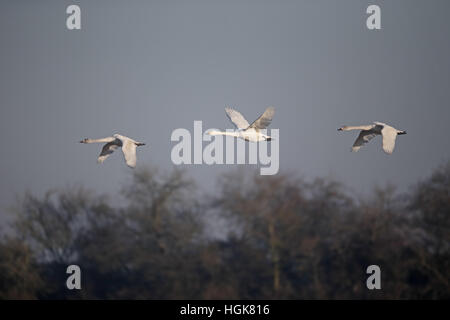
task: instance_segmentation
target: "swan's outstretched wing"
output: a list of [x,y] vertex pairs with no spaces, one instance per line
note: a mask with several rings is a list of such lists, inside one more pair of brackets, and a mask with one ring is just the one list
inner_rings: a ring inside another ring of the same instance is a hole
[[262,115],[250,125],[250,128],[253,128],[257,130],[262,129],[266,129],[270,124],[274,115],[275,110],[274,109],[273,107],[268,107]]
[[383,149],[385,153],[390,154],[394,151],[396,138],[397,136],[397,131],[395,128],[388,126],[384,126],[381,132],[383,140],[382,141]]
[[362,146],[367,143],[377,135],[377,133],[372,130],[362,130],[354,143],[352,147],[352,152],[358,152],[361,147]]
[[135,142],[127,139],[127,140],[122,141],[122,149],[126,163],[129,167],[134,168],[136,165],[136,150],[137,146],[136,146]]
[[246,129],[249,127],[249,123],[248,122],[243,116],[241,113],[235,110],[228,107],[226,107],[225,110],[227,115],[231,121],[232,122],[233,122],[238,129]]
[[122,144],[120,140],[116,139],[112,140],[114,141],[108,143],[104,145],[100,154],[97,160],[99,164],[100,163],[103,163],[118,147]]

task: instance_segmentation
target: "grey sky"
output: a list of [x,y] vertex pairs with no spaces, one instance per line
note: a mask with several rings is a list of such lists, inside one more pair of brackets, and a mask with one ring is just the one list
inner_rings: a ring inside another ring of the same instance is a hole
[[[117,192],[128,180],[130,168],[125,167],[121,154],[114,154],[102,166],[95,163],[101,146],[77,144],[81,138],[106,136],[117,132],[148,143],[138,151],[138,165],[153,164],[164,169],[171,168],[170,152],[174,144],[169,139],[174,128],[193,129],[193,120],[203,120],[204,128],[232,128],[223,110],[226,105],[238,108],[251,122],[271,104],[277,110],[270,128],[280,128],[280,172],[295,172],[304,177],[327,176],[341,180],[358,193],[368,191],[376,184],[392,183],[404,189],[450,158],[448,136],[450,77],[449,1],[316,1],[244,1],[195,1],[1,1],[0,6],[0,132],[2,140],[0,207],[4,208],[12,203],[14,196],[28,189],[39,195],[50,188],[80,185],[105,193]],[[390,157],[382,152],[379,137],[356,154],[349,152],[357,133],[338,133],[335,129],[344,124],[365,124],[374,121],[386,122],[409,133],[398,138],[395,152]],[[201,186],[211,187],[216,175],[231,170],[234,166],[193,166],[185,166]],[[379,4],[382,11],[382,31],[370,31],[365,28],[366,9],[369,4]],[[82,31],[67,31],[65,8],[71,4],[79,4],[82,11]]]

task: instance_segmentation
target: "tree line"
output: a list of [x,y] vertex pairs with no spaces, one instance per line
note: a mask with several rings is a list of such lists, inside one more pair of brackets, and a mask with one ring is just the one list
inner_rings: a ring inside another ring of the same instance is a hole
[[[163,174],[154,167],[135,170],[129,183],[120,195],[110,196],[98,195],[80,187],[51,191],[39,198],[27,192],[18,200],[13,212],[12,234],[0,231],[0,299],[450,299],[450,162],[435,170],[429,177],[413,186],[405,193],[396,193],[394,187],[376,188],[369,198],[360,199],[339,182],[322,178],[307,180],[291,174],[261,177],[257,172],[238,170],[222,176],[217,180],[218,192],[202,195],[185,171],[176,170]],[[80,266],[82,273],[82,290],[68,290],[66,286],[66,267],[72,264]],[[366,286],[366,267],[374,264],[381,268],[381,290],[368,290]]]

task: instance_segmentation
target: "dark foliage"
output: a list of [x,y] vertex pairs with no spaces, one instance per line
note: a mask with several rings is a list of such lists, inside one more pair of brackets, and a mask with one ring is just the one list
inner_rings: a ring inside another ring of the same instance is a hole
[[[431,177],[419,183],[406,195],[397,195],[392,187],[375,190],[373,198],[365,201],[354,199],[340,183],[323,179],[308,182],[288,176],[279,175],[272,177],[244,174],[241,170],[219,180],[220,192],[215,196],[196,196],[195,186],[178,170],[165,177],[150,169],[136,171],[132,181],[122,194],[124,206],[114,207],[107,197],[96,196],[82,189],[49,193],[41,199],[26,193],[15,209],[14,236],[4,237],[0,242],[0,298],[7,299],[325,299],[450,299],[450,163],[435,171]],[[82,290],[68,290],[65,285],[67,276],[66,269],[69,264],[80,265],[82,272]],[[368,290],[366,286],[366,267],[373,264],[379,265],[382,271],[382,290]],[[216,230],[205,219],[212,212],[226,223],[226,237],[215,237]]]

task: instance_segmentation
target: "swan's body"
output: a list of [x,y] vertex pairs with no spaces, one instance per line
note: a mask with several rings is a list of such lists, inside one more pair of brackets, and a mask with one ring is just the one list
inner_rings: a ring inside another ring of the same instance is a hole
[[93,143],[106,143],[103,147],[101,152],[97,159],[98,163],[102,163],[119,147],[121,147],[127,165],[133,169],[136,165],[136,147],[139,146],[145,145],[145,143],[138,142],[132,139],[122,135],[118,134],[114,134],[112,137],[108,137],[99,139],[85,139],[79,142],[84,144]]
[[406,134],[406,131],[398,130],[393,127],[381,122],[375,122],[371,125],[353,126],[343,126],[337,130],[340,131],[361,130],[359,135],[354,143],[352,147],[352,152],[357,152],[363,145],[367,143],[377,135],[382,135],[382,146],[385,153],[390,154],[394,151],[396,139],[397,135],[401,135]]
[[243,139],[247,141],[257,142],[262,141],[269,141],[272,139],[270,136],[263,134],[260,130],[266,129],[271,122],[274,114],[274,107],[268,107],[262,115],[250,125],[247,120],[243,117],[241,113],[233,109],[226,107],[225,110],[228,117],[238,130],[233,132],[229,132],[213,130],[208,132],[209,135],[220,135],[231,136]]

